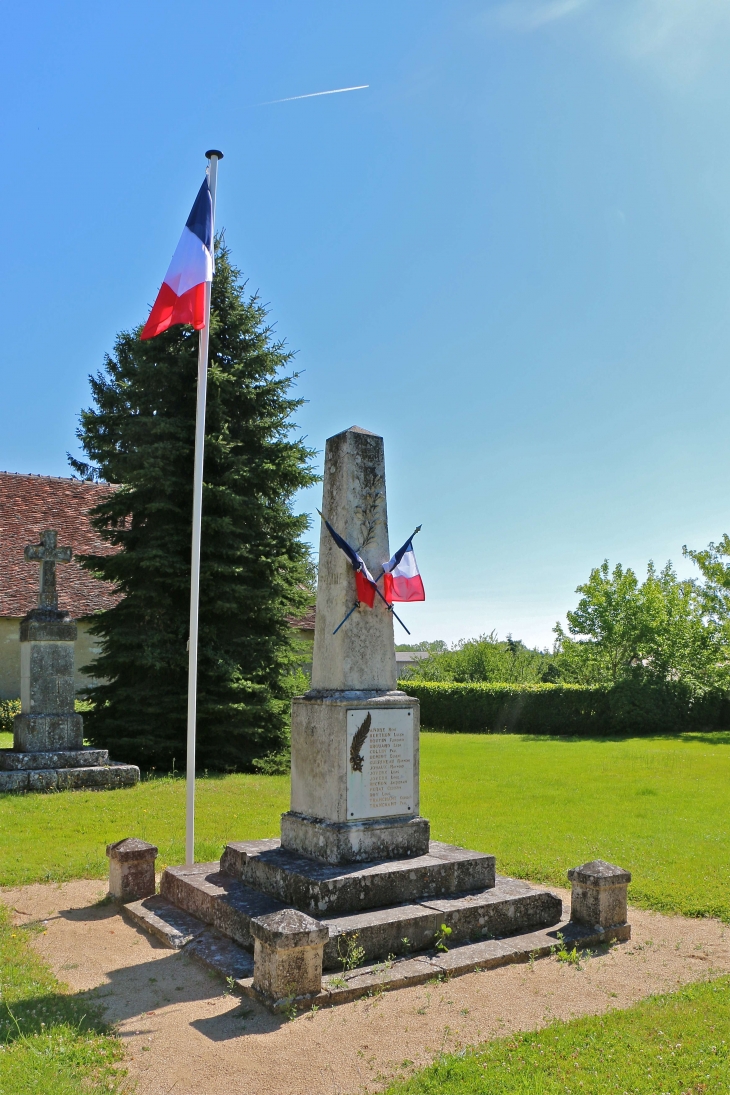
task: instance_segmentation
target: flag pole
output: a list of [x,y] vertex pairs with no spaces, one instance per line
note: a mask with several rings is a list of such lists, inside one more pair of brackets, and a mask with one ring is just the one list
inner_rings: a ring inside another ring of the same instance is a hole
[[[195,774],[196,770],[196,720],[200,567],[204,451],[210,317],[211,283],[205,282],[205,325],[199,332],[199,342],[194,464],[190,607],[187,726],[186,789],[186,826],[185,861],[187,866],[194,865]],[[212,209],[212,234],[215,230],[216,187],[218,161],[224,156],[219,150],[209,150],[205,154],[209,162],[208,175]]]

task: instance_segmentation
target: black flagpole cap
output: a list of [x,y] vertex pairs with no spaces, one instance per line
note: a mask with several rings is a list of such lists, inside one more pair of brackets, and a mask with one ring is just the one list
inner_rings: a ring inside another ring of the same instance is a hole
[[210,150],[206,151],[205,156],[209,159],[214,156],[219,159],[223,159],[223,153],[215,148]]

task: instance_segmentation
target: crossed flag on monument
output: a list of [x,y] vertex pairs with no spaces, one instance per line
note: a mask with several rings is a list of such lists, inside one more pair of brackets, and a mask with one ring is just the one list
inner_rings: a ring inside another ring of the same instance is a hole
[[[333,540],[348,558],[355,572],[357,603],[341,623],[343,623],[361,602],[373,608],[376,595],[380,597],[405,629],[408,630],[393,609],[393,602],[425,601],[425,591],[416,560],[412,542],[413,538],[420,530],[420,525],[402,546],[383,566],[382,572],[377,579],[373,577],[361,556],[343,537],[339,535],[319,510],[317,510]],[[377,584],[381,577],[384,579],[384,593],[380,591]]]

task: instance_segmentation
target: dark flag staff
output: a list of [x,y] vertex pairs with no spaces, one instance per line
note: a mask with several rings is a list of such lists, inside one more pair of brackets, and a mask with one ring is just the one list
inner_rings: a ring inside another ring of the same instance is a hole
[[[425,601],[425,592],[416,561],[412,543],[413,537],[422,529],[420,524],[404,544],[383,567],[377,579],[373,578],[360,554],[342,537],[334,529],[319,510],[317,510],[333,540],[349,559],[355,573],[356,587],[356,602],[333,632],[334,636],[359,606],[363,603],[372,609],[376,594],[410,636],[410,631],[394,610],[393,602]],[[386,595],[381,592],[377,585],[381,578],[385,579],[384,583]]]

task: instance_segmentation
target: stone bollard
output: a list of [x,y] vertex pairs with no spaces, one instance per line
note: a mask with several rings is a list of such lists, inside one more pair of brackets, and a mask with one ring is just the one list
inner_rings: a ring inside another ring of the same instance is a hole
[[107,846],[106,853],[110,860],[109,871],[109,895],[123,903],[132,902],[155,894],[155,861],[158,851],[157,847],[137,838],[127,838]]
[[571,921],[583,925],[604,931],[627,924],[627,887],[631,879],[631,873],[601,860],[596,860],[570,870],[567,873],[572,885],[571,908]]
[[321,991],[322,967],[324,945],[329,937],[328,928],[306,914],[295,909],[288,908],[252,919],[251,932],[254,938],[254,968],[253,987],[270,1006],[294,998],[316,995]]

